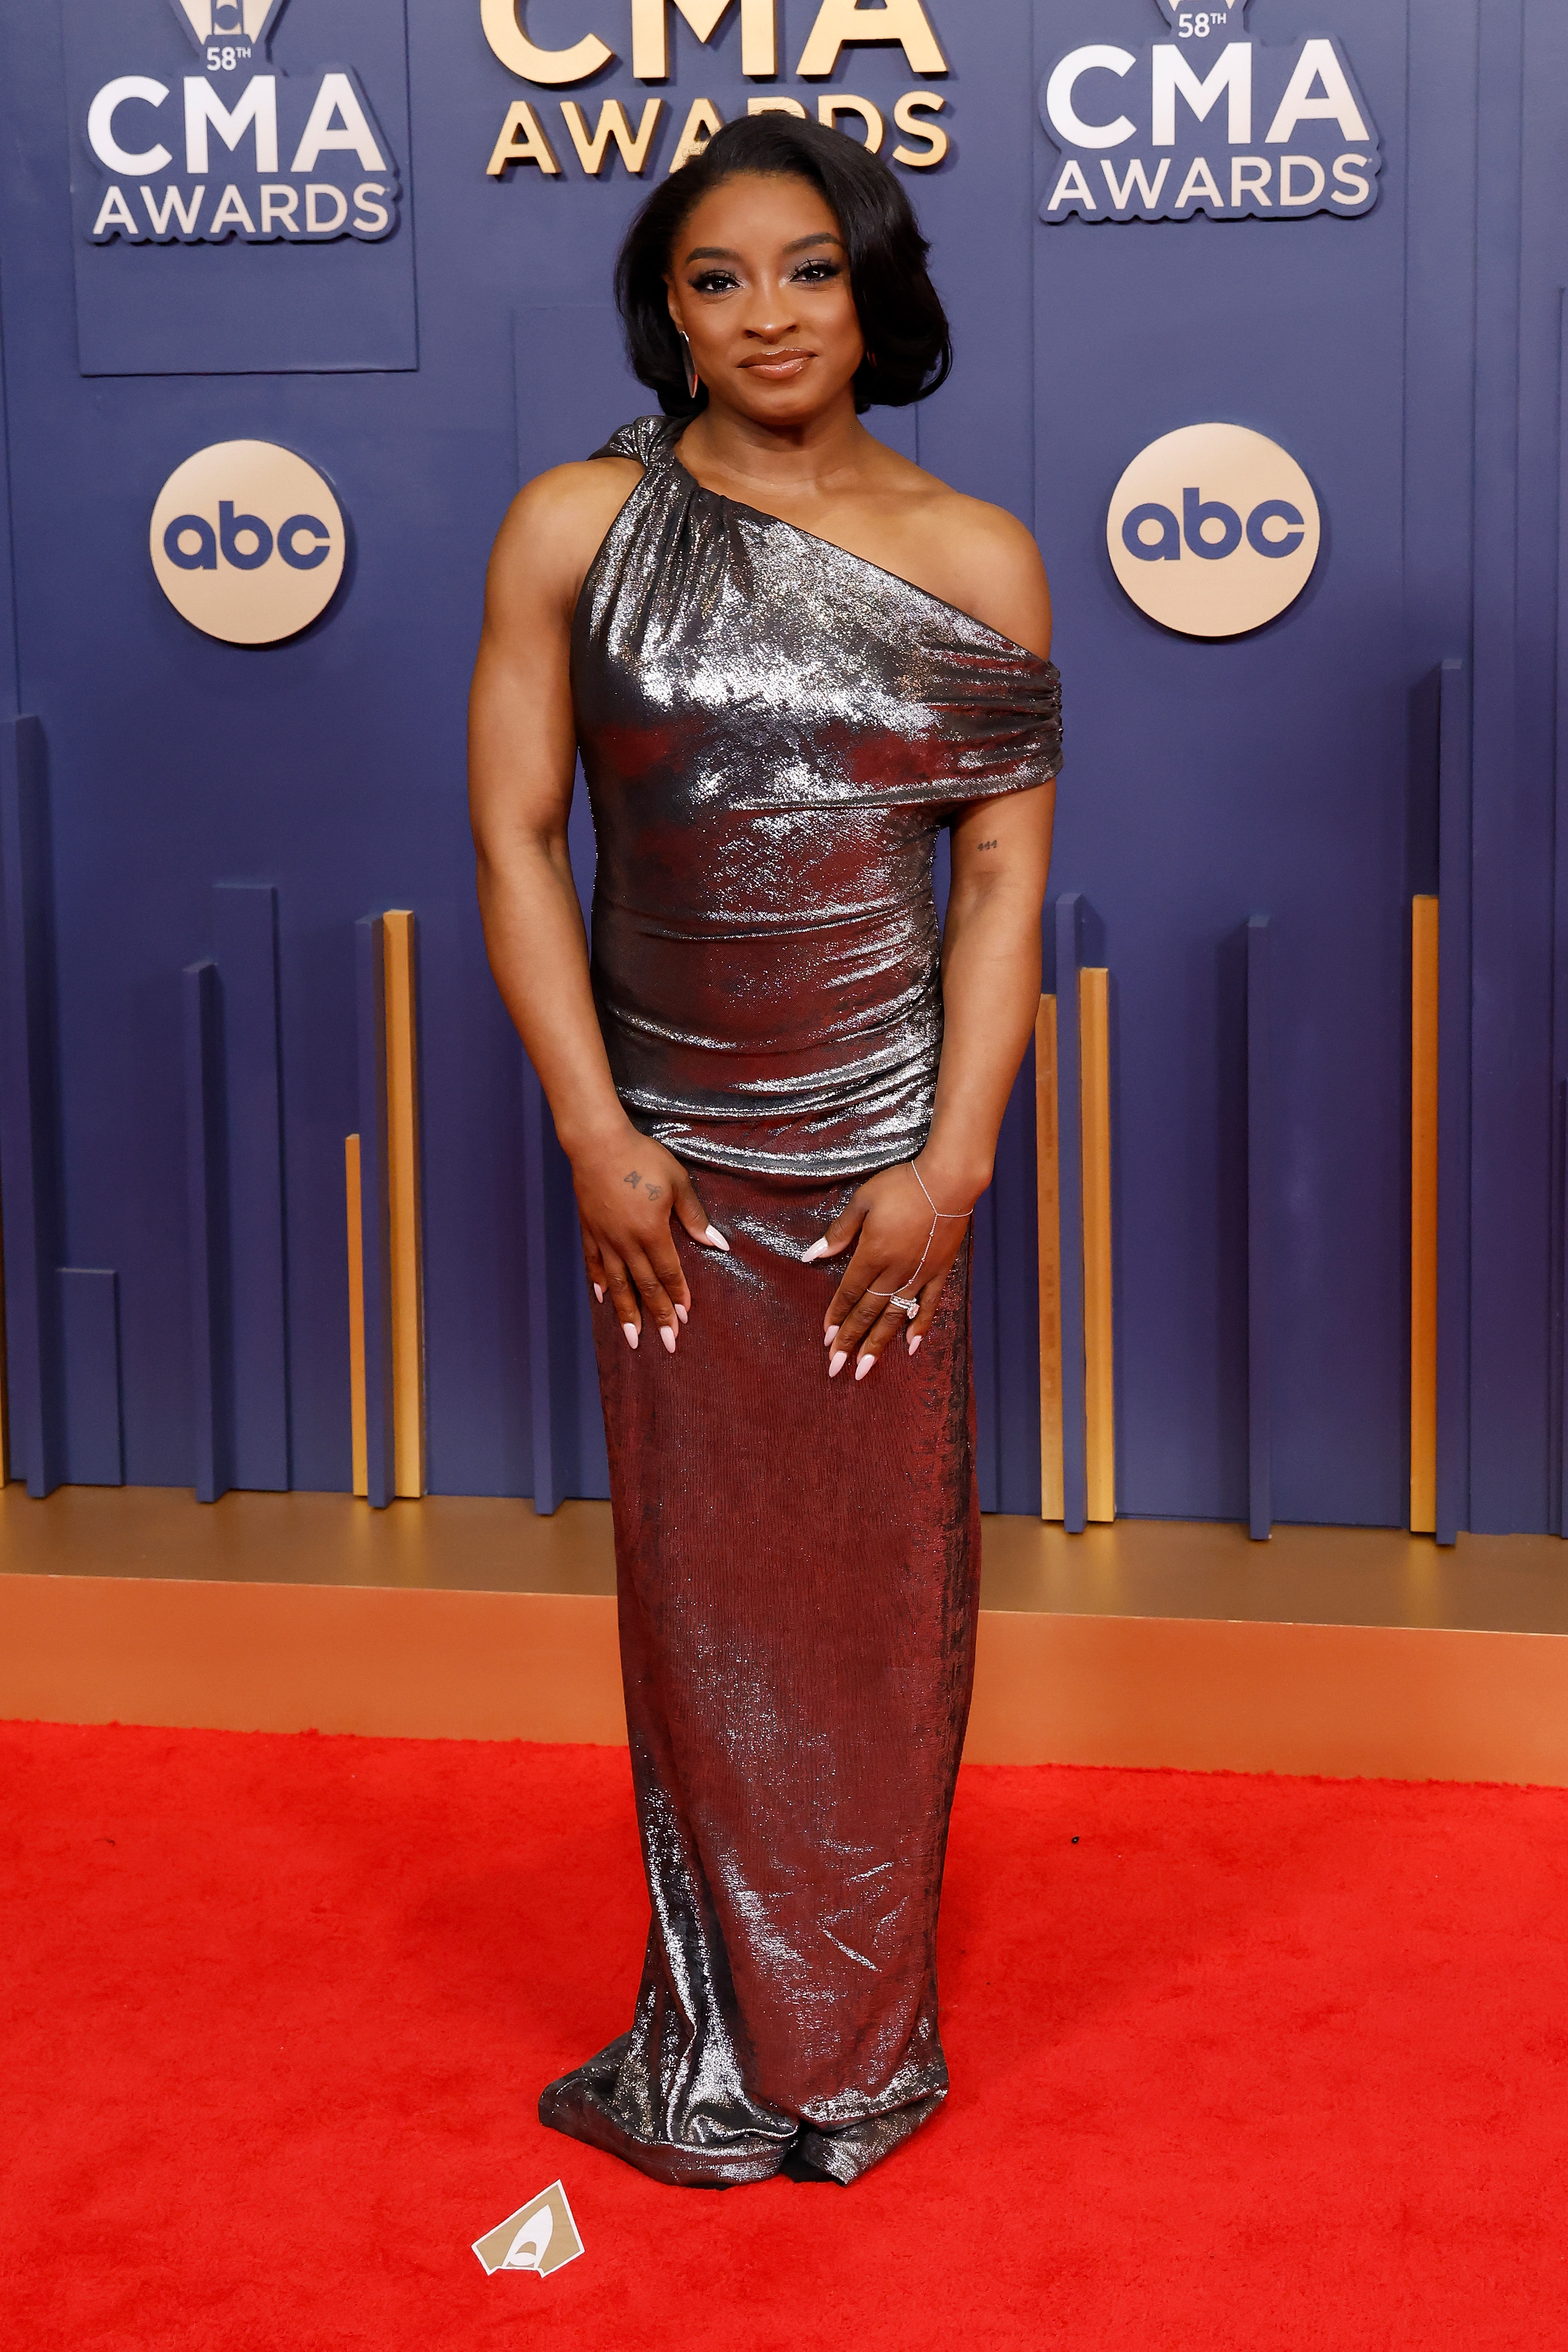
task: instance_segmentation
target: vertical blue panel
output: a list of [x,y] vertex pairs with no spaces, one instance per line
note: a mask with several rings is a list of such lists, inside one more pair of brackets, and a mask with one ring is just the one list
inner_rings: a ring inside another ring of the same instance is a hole
[[994,1186],[976,1204],[973,1225],[972,1304],[972,1341],[976,1432],[976,1472],[981,1510],[987,1513],[1001,1509],[1000,1490],[997,1315],[997,1248]]
[[997,1477],[996,1510],[1037,1516],[1040,1505],[1037,1194],[1033,1053],[1029,1053],[1015,1082],[998,1139],[996,1163],[1002,1178],[991,1189],[994,1245],[995,1419]]
[[1554,622],[1553,858],[1554,862],[1552,1010],[1553,1135],[1552,1428],[1553,1450],[1550,1521],[1554,1532],[1568,1537],[1568,296],[1559,291],[1557,306],[1557,461]]
[[367,1497],[374,1507],[386,1507],[393,1500],[395,1482],[390,1239],[388,1185],[384,926],[380,917],[361,919],[355,926],[359,1129],[360,1138],[366,1413]]
[[1247,926],[1246,1020],[1247,1289],[1247,1393],[1249,1533],[1255,1541],[1271,1535],[1272,1513],[1270,1368],[1270,1237],[1272,1181],[1271,1148],[1269,925],[1267,918],[1252,918]]
[[111,1270],[65,1267],[58,1270],[66,1413],[65,1482],[72,1485],[119,1486],[124,1483],[121,1357],[117,1275]]
[[1081,1533],[1087,1525],[1087,1469],[1082,1203],[1081,1053],[1079,1005],[1083,926],[1083,899],[1074,892],[1058,899],[1055,908],[1056,988],[1058,1011],[1058,1107],[1062,1381],[1064,1528]]
[[1471,945],[1471,709],[1466,665],[1454,659],[1442,665],[1439,724],[1439,961],[1436,1444],[1436,1535],[1438,1544],[1449,1545],[1470,1521],[1472,950]]
[[12,1473],[26,1477],[30,1495],[47,1496],[65,1475],[58,1287],[59,1226],[50,835],[46,746],[38,719],[26,717],[0,723],[0,867],[5,915],[4,1058],[0,1070],[0,1181],[3,1184]]
[[216,966],[210,960],[187,967],[183,975],[184,1085],[195,1495],[202,1503],[216,1501],[234,1484],[230,1293],[221,981]]
[[[1549,486],[1556,481],[1558,290],[1563,283],[1567,206],[1561,92],[1568,70],[1568,20],[1559,0],[1487,0],[1476,57],[1479,171],[1477,202],[1476,358],[1471,483],[1474,563],[1468,691],[1471,701],[1468,916],[1471,984],[1468,1493],[1462,1505],[1449,1484],[1447,1527],[1503,1532],[1544,1527],[1548,1512],[1553,611],[1557,520]],[[1440,937],[1447,986],[1451,868],[1444,868]],[[1445,1534],[1445,1470],[1440,1391],[1437,1532]],[[1527,54],[1527,19],[1534,19],[1533,56]]]
[[1553,1223],[1551,1290],[1552,1380],[1551,1409],[1552,1448],[1548,1530],[1561,1537],[1568,1533],[1568,1081],[1558,1080],[1553,1091],[1552,1147]]
[[[11,437],[8,413],[8,396],[4,366],[0,363],[0,720],[11,720],[17,712],[19,698],[18,655],[16,604],[16,575],[12,525]],[[3,349],[5,309],[4,292],[0,289],[0,352]]]
[[276,889],[269,886],[218,886],[214,892],[216,948],[221,987],[227,1135],[229,1271],[233,1354],[233,1484],[242,1488],[283,1491],[290,1485],[282,1124]]

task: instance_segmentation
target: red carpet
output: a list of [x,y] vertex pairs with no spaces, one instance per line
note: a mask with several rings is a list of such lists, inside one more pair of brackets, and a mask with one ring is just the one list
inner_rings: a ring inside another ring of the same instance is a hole
[[[536,2089],[625,2023],[646,1921],[623,1753],[597,1749],[0,1727],[5,2042],[0,2104],[7,2185],[0,2257],[0,2340],[21,2352],[453,2352],[511,2345],[746,2352],[828,2345],[1133,2352],[1468,2352],[1568,2344],[1567,1792],[1061,1769],[969,1769],[955,1814],[942,1966],[953,2096],[934,2126],[853,2190],[779,2183],[720,2195],[667,2190],[536,2126]],[[560,2174],[576,2211],[587,2255],[550,2279],[482,2273],[468,2245]]]

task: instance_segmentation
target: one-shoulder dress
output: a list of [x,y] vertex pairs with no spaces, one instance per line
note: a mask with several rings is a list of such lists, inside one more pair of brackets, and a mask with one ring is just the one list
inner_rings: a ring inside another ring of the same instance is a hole
[[790,524],[703,488],[679,460],[678,421],[642,417],[597,454],[634,457],[645,469],[592,563],[574,620],[570,676],[596,837],[592,982],[616,1085],[632,1122],[683,1160],[729,1255],[677,1238],[693,1299],[677,1354],[627,1348],[607,1303],[595,1320],[609,1454],[626,1718],[652,1922],[630,2030],[542,2094],[541,2119],[676,2185],[759,2181],[791,2159],[847,2183],[891,2151],[939,2106],[948,2084],[936,2014],[935,1936],[948,1820],[971,1695],[979,1575],[965,1244],[921,1352],[892,1346],[866,1381],[827,1381],[821,1324],[845,1263],[801,1260],[866,1175],[918,1153],[931,1121],[942,1023],[932,858],[938,832],[971,801],[1042,784],[1059,764],[1059,685],[1055,667],[913,584]]

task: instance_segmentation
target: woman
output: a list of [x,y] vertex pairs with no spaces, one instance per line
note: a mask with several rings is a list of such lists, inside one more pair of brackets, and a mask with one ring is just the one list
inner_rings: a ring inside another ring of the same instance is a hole
[[[1035,1013],[1058,727],[1047,585],[1033,540],[1012,518],[950,490],[869,436],[857,412],[919,399],[948,373],[948,333],[911,210],[890,172],[849,138],[774,114],[731,125],[644,205],[622,249],[616,289],[636,367],[666,412],[622,428],[595,459],[544,474],[520,495],[497,538],[472,705],[472,781],[481,908],[495,976],[547,1093],[575,1179],[608,1436],[628,1731],[653,1922],[631,2031],[542,2095],[542,2119],[676,2184],[857,2178],[935,2111],[947,2084],[937,2025],[933,1946],[947,1822],[970,1696],[979,1567],[968,1345],[969,1223]],[[590,962],[567,856],[567,814],[580,749],[599,846]],[[952,897],[940,939],[931,889],[934,839],[952,833]]]

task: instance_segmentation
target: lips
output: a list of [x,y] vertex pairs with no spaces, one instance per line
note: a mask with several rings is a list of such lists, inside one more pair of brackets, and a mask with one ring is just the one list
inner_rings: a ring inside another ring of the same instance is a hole
[[745,371],[772,380],[784,381],[798,374],[816,354],[803,350],[787,350],[770,352],[741,362]]

